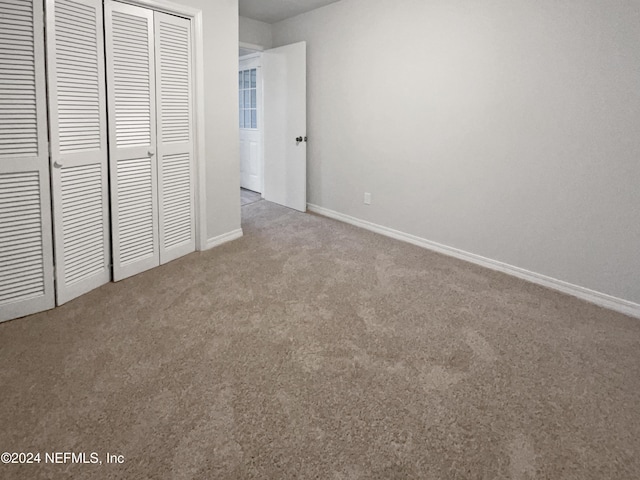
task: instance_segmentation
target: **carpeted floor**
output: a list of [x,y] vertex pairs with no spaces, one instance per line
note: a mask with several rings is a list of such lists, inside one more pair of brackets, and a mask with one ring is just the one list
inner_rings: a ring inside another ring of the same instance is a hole
[[261,200],[262,198],[261,194],[247,189],[241,188],[241,205],[243,206],[251,204]]
[[[0,452],[42,452],[41,464],[0,466],[1,479],[514,479],[630,480],[640,478],[640,322],[496,272],[491,271],[314,215],[304,215],[263,201],[243,207],[245,237],[210,251],[191,255],[117,284],[110,284],[50,312],[0,324]],[[44,452],[97,452],[104,464],[45,464]],[[124,455],[124,464],[105,464],[106,452]]]

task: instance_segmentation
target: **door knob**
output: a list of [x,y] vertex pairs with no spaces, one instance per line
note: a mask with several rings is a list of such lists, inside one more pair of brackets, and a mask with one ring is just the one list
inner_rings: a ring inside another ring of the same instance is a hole
[[303,143],[303,137],[301,136],[296,138],[296,145],[299,145],[302,141]]
[[148,150],[148,155],[149,157],[153,157],[155,154],[154,150],[150,150],[152,149]]
[[53,166],[58,169],[63,167],[63,164],[59,163],[58,161],[54,161]]

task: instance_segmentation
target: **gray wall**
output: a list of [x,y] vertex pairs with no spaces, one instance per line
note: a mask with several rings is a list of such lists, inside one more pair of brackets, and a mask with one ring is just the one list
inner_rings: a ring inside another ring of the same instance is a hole
[[271,48],[273,43],[272,34],[272,29],[271,25],[266,23],[244,17],[239,17],[239,38],[240,42],[243,42],[261,46],[265,48]]
[[[273,25],[274,47],[306,39],[308,46],[309,202],[326,208],[640,304],[640,2],[619,0],[347,0]],[[373,194],[373,205],[363,205],[363,192]]]
[[207,237],[213,238],[240,228],[240,199],[238,115],[237,103],[238,29],[238,0],[175,0],[178,2],[203,11],[204,47],[205,121],[206,176],[207,192]]

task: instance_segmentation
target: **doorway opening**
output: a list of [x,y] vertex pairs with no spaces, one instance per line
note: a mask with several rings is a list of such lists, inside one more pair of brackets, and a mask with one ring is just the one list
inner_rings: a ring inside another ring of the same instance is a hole
[[306,212],[307,153],[306,113],[306,42],[297,43],[265,50],[258,46],[240,43],[238,75],[239,97],[240,186],[247,191],[260,195],[262,199],[302,212]]

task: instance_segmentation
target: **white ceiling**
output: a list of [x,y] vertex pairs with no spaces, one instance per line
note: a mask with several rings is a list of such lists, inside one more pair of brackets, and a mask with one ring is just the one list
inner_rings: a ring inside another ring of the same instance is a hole
[[334,3],[339,0],[239,0],[239,10],[240,16],[246,17],[268,23],[275,23],[282,20]]

